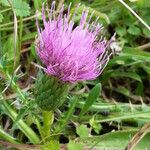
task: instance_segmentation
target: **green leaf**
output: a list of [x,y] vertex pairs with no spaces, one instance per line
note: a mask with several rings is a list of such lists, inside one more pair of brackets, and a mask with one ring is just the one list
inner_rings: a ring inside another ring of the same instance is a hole
[[14,10],[15,8],[16,15],[21,17],[25,17],[29,15],[30,15],[30,10],[29,3],[28,5],[25,1],[19,0],[13,0],[13,3],[12,3]]
[[137,87],[136,90],[136,95],[143,96],[144,94],[144,88],[143,83],[139,82]]
[[0,128],[0,139],[2,139],[10,142],[15,144],[19,144],[20,143],[16,141],[16,139],[4,131],[4,129],[2,129],[1,125]]
[[69,120],[73,114],[75,110],[75,106],[76,106],[78,99],[74,97],[70,100],[72,100],[70,105],[69,109],[62,119],[59,119],[58,124],[56,127],[55,132],[56,133],[60,132],[66,125]]
[[139,0],[129,0],[129,1],[134,3],[138,1]]
[[94,10],[95,11],[94,15],[97,17],[101,17],[99,18],[104,19],[107,24],[111,24],[110,23],[109,17],[105,14],[99,11],[96,11],[96,10],[89,7],[89,9],[91,12],[91,14]]
[[113,66],[117,64],[125,66],[131,66],[131,65],[133,66],[137,64],[140,65],[138,64],[143,64],[142,68],[144,67],[146,62],[150,62],[150,53],[136,48],[126,47],[125,46],[122,52],[122,53],[119,54],[119,56],[117,56],[110,60],[107,66],[107,67],[111,68]]
[[43,2],[40,0],[33,0],[35,9],[38,10],[40,10],[41,7]]
[[80,143],[75,143],[74,141],[70,140],[68,146],[67,144],[68,150],[83,150],[83,145]]
[[81,138],[88,137],[89,135],[89,130],[86,125],[81,125],[76,128],[76,132],[80,137]]
[[[11,4],[16,13],[16,15],[21,17],[25,17],[29,15],[30,15],[30,9],[29,5],[26,1],[18,0],[12,0],[12,4]],[[2,5],[6,6],[10,6],[10,2],[9,4],[8,0],[1,0]]]
[[150,61],[150,53],[145,51],[141,51],[140,49],[128,47],[124,47],[123,51],[122,56],[125,56],[129,58],[130,57],[132,59],[137,60],[135,61],[140,60],[141,60],[145,62],[146,61]]
[[86,112],[87,112],[90,107],[91,105],[92,107],[92,104],[96,101],[99,96],[101,89],[101,85],[99,82],[90,92],[88,97],[83,107],[79,116],[80,117]]
[[130,92],[127,88],[120,86],[117,90],[118,92],[126,96],[130,96]]
[[99,133],[102,128],[101,124],[96,122],[94,115],[90,120],[89,122],[94,131],[98,134],[99,134]]
[[128,32],[126,31],[125,27],[119,27],[121,26],[117,27],[116,26],[116,31],[118,35],[123,36]]
[[[129,141],[137,131],[138,130],[125,130],[123,131],[119,131],[113,132],[106,134],[105,134],[101,136],[87,138],[81,139],[80,143],[82,141],[84,144],[86,141],[86,145],[89,145],[89,147],[96,147],[109,150],[115,149],[124,150],[127,145]],[[148,149],[150,148],[150,144],[149,140],[150,138],[150,134],[148,134],[136,145],[135,150],[141,150]]]
[[142,82],[141,78],[137,73],[133,72],[121,72],[117,70],[113,72],[112,71],[111,77],[128,77],[132,79],[136,80],[140,82]]
[[33,56],[33,60],[35,58],[39,59],[37,57],[37,53],[36,52],[34,43],[32,43],[30,47],[31,51],[30,49],[31,55]]
[[17,117],[16,116],[16,120],[14,122],[13,126],[14,126],[18,123],[21,118],[22,120],[24,116],[29,109],[29,107],[25,107],[27,106],[24,107],[21,109],[20,110]]
[[150,67],[143,64],[142,66],[141,64],[141,66],[146,73],[147,71],[147,74],[150,74]]
[[[39,143],[39,140],[40,142],[38,135],[31,129],[33,128],[30,128],[21,118],[18,122],[17,127],[27,136],[31,143],[35,144]],[[15,121],[18,115],[11,107],[12,106],[8,104],[7,101],[5,101],[3,102],[4,112],[14,121]]]
[[[137,0],[137,4],[140,8],[149,8],[150,4],[150,1],[144,0]],[[149,10],[150,9],[148,9],[148,10]]]
[[32,33],[25,34],[22,38],[23,43],[25,41],[27,41],[33,39],[35,39],[35,37],[37,34],[37,32],[30,32]]
[[113,7],[110,9],[110,13],[108,14],[111,22],[112,23],[116,22],[116,19],[117,21],[120,17],[121,16],[117,15],[121,13],[121,8],[119,7]]
[[3,54],[7,54],[6,55],[8,59],[9,60],[13,60],[14,58],[14,38],[13,34],[10,34],[9,37],[8,37],[6,42],[4,43],[3,48]]
[[1,0],[0,3],[4,6],[10,6],[10,5],[8,1],[9,0]]
[[[99,11],[97,11],[94,9],[90,7],[84,6],[86,5],[81,5],[79,8],[78,12],[78,16],[76,16],[76,20],[79,21],[83,10],[84,8],[88,10],[89,10],[89,17],[91,13],[92,14],[93,10],[94,12],[93,17],[95,20],[98,16],[100,18],[99,21],[102,21],[103,19],[104,23],[110,24],[110,22],[109,18],[106,14]],[[74,7],[71,11],[72,15],[74,13],[75,9]]]
[[0,14],[0,24],[3,20],[3,16],[4,15]]
[[149,30],[146,28],[144,28],[143,31],[144,35],[149,38],[150,38],[150,30]]
[[128,33],[129,33],[133,35],[140,35],[141,31],[138,27],[134,26],[130,26],[128,30],[127,29]]

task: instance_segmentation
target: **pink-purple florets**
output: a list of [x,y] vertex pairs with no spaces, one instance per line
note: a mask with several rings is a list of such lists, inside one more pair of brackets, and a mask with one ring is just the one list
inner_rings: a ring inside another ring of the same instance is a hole
[[87,19],[88,15],[88,11],[83,10],[79,25],[75,25],[74,19],[75,13],[71,19],[70,9],[70,5],[68,9],[68,13],[64,15],[63,12],[64,11],[63,7],[57,17],[54,14],[55,9],[55,5],[53,2],[51,10],[48,14],[49,18],[48,21],[46,20],[44,6],[42,12],[42,17],[44,25],[44,29],[40,30],[37,22],[38,33],[38,37],[36,40],[36,50],[41,60],[45,66],[45,72],[50,75],[55,76],[64,81],[73,83],[78,81],[91,80],[95,79],[99,76],[106,65],[108,61],[111,54],[106,51],[108,44],[106,40],[98,40],[97,36],[101,30],[102,27],[96,21],[90,24],[89,23],[92,17],[92,15]]

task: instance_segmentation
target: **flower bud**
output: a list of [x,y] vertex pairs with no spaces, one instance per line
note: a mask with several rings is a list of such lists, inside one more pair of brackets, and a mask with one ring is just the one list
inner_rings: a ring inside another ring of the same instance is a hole
[[34,93],[36,101],[38,105],[42,110],[49,111],[54,111],[61,106],[64,102],[67,96],[68,92],[68,87],[69,87],[68,83],[60,81],[58,78],[51,76],[49,76],[45,74],[46,75],[41,75],[43,76],[38,78],[35,86],[35,90]]

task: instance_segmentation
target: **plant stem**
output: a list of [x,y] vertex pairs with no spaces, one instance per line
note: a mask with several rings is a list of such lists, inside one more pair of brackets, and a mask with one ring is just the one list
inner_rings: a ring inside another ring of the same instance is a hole
[[20,17],[19,30],[19,38],[18,45],[17,58],[17,66],[19,64],[20,60],[21,51],[22,41],[23,25],[23,21],[22,17]]
[[52,111],[44,111],[42,112],[43,116],[43,127],[41,132],[42,134],[42,139],[44,143],[43,144],[41,147],[42,150],[50,150],[48,149],[53,150],[59,150],[60,148],[59,143],[58,136],[55,135],[51,136],[51,130],[50,130],[52,126],[54,118],[54,112]]
[[[7,23],[0,25],[0,28],[8,26],[12,26],[14,22],[10,22],[8,23]],[[32,15],[34,16],[27,17],[23,19],[23,22],[26,21],[36,18],[36,15]],[[16,22],[19,23],[21,21],[19,20]],[[38,16],[40,16],[39,14]]]
[[1,9],[0,14],[5,12],[11,10],[11,8],[7,8],[7,9],[2,10]]
[[124,5],[137,19],[149,30],[150,30],[150,26],[139,16],[137,15],[135,11],[134,11],[122,0],[117,0]]
[[42,139],[43,137],[45,142],[45,138],[46,140],[50,135],[50,129],[53,123],[54,118],[54,114],[53,111],[44,111],[42,112],[43,114],[43,126],[42,131],[43,134],[42,137],[43,135]]

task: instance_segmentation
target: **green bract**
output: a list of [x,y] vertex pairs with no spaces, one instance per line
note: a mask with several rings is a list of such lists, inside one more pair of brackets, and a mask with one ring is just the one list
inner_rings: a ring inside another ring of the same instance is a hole
[[43,110],[49,111],[53,111],[55,110],[63,104],[67,96],[68,92],[68,83],[63,82],[56,78],[51,76],[45,75],[41,75],[43,76],[39,78],[41,79],[37,79],[37,80],[34,93],[36,101],[39,107]]

